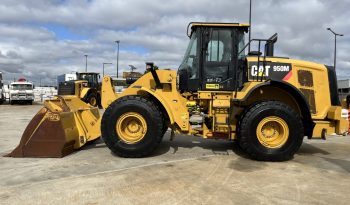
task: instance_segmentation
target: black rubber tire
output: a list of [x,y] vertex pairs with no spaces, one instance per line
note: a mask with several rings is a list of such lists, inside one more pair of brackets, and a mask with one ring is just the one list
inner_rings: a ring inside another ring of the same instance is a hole
[[[126,96],[118,99],[111,104],[106,110],[103,115],[101,123],[101,131],[103,140],[112,152],[119,156],[124,157],[128,157],[132,158],[148,156],[155,150],[161,141],[163,132],[163,116],[161,112],[152,100],[143,97],[134,95],[136,96]],[[121,140],[118,136],[116,130],[116,124],[117,120],[120,116],[127,112],[137,112],[143,116],[147,124],[147,132],[143,139],[138,142],[131,144],[126,143]]]
[[15,104],[14,101],[10,101],[10,104],[13,105]]
[[[88,104],[92,105],[90,106],[98,107],[99,103],[98,99],[98,95],[94,92],[92,92],[88,94],[87,97],[85,97],[84,101]],[[90,103],[92,98],[96,98],[95,99],[96,104],[95,105],[91,104]]]
[[97,95],[97,107],[100,109],[104,108],[102,106],[101,100],[101,96],[99,92]]
[[[303,141],[304,136],[304,132],[303,123],[298,113],[293,109],[287,105],[281,102],[275,101],[267,101],[255,104],[246,110],[242,116],[238,125],[238,139],[239,145],[245,153],[249,155],[253,159],[261,161],[284,161],[292,159],[294,155],[299,149]],[[256,130],[258,125],[261,120],[269,116],[276,116],[281,118],[287,123],[289,130],[289,136],[285,144],[278,148],[268,148],[261,144],[258,139],[256,134]]]

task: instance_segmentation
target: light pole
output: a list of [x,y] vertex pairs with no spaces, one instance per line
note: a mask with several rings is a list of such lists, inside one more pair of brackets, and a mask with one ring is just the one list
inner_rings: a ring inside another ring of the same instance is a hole
[[103,75],[101,76],[105,77],[104,76],[105,65],[112,65],[112,63],[103,63]]
[[86,59],[86,61],[85,72],[87,72],[87,61],[88,55],[84,55]]
[[334,32],[331,28],[327,28],[327,30],[328,30],[334,34],[335,39],[334,54],[334,70],[336,70],[336,60],[337,46],[337,36],[344,36],[343,34],[339,34]]
[[116,40],[115,43],[117,43],[117,79],[118,77],[119,73],[118,75],[119,69],[119,48],[120,40]]

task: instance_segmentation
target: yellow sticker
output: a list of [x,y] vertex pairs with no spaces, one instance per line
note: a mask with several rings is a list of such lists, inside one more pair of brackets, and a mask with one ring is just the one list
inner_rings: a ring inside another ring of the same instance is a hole
[[220,89],[219,84],[206,84],[206,89]]
[[48,117],[49,121],[59,121],[60,119],[60,118],[59,114],[53,113],[49,113]]

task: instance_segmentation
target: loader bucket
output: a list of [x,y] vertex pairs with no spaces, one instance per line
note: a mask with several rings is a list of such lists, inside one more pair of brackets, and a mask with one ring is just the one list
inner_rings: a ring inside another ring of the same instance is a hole
[[77,97],[73,96],[58,96],[54,99],[45,101],[44,106],[34,117],[27,126],[22,136],[20,143],[11,153],[5,156],[12,157],[53,157],[57,158],[65,156],[80,148],[89,141],[92,141],[100,137],[100,118],[98,108],[91,107],[82,101]]

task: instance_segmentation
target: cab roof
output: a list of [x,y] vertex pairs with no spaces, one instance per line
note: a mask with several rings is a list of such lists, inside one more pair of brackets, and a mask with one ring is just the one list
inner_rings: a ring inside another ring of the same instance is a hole
[[98,74],[100,73],[94,72],[78,72],[78,74]]
[[251,26],[249,24],[233,23],[224,23],[208,22],[192,22],[188,25],[192,27],[200,26],[217,27],[247,27]]
[[[198,27],[239,27],[243,28],[247,31],[250,26],[249,24],[233,23],[229,23],[211,22],[190,22],[188,25],[187,30],[187,34],[189,38],[192,34],[193,28]],[[189,34],[189,30],[191,27],[191,31]]]
[[20,82],[22,81],[15,81],[17,82],[12,82],[9,84],[14,85],[21,85],[22,84],[27,85],[31,85],[34,83],[27,81],[22,82],[24,81]]

